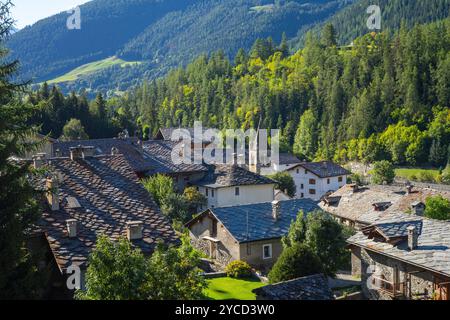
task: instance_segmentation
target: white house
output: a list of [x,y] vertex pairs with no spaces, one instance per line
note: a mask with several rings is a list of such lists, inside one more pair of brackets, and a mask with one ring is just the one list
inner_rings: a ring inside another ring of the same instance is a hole
[[266,175],[270,175],[288,170],[293,167],[301,163],[301,162],[296,156],[289,153],[280,153],[279,155],[279,159],[278,164],[274,162],[266,166],[261,166],[260,171],[261,169],[261,174]]
[[292,167],[286,171],[293,177],[297,189],[296,196],[298,198],[309,198],[315,200],[320,200],[322,196],[331,191],[336,191],[347,183],[347,178],[350,172],[338,165],[330,161],[323,161],[325,162],[307,163],[301,163]]
[[207,205],[201,209],[213,208],[240,205],[266,202],[270,202],[274,200],[274,192],[275,182],[268,178],[249,171],[236,165],[212,165],[208,173],[205,178],[192,184],[207,198]]

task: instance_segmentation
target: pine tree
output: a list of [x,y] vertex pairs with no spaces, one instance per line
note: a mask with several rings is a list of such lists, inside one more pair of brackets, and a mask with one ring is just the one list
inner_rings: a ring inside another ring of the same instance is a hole
[[14,155],[21,155],[32,150],[31,146],[27,144],[28,138],[34,131],[26,122],[35,110],[28,105],[23,104],[18,94],[25,89],[24,84],[16,84],[11,82],[10,78],[16,71],[18,67],[18,61],[6,62],[8,51],[2,48],[13,22],[9,14],[11,5],[10,1],[0,3],[0,138],[0,300],[9,299],[38,298],[38,292],[36,283],[38,273],[34,265],[31,255],[26,246],[27,230],[38,218],[39,211],[37,203],[34,197],[34,191],[27,180],[28,167],[24,164],[17,164],[9,159]]
[[337,40],[336,31],[333,25],[329,23],[324,27],[324,28],[322,31],[321,40],[322,44],[326,47],[332,47],[337,45]]

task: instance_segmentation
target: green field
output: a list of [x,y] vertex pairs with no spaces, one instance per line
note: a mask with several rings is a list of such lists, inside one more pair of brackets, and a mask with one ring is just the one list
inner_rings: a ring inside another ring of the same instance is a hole
[[422,177],[426,176],[427,177],[433,177],[434,181],[439,175],[439,170],[433,169],[410,168],[399,168],[394,170],[397,177],[406,179],[411,180],[420,181]]
[[265,284],[256,279],[246,279],[246,280],[224,277],[222,278],[218,278],[207,280],[208,287],[205,291],[205,295],[208,299],[217,300],[255,300],[256,298],[255,294],[251,290],[264,286]]
[[107,68],[111,67],[115,65],[119,65],[121,67],[132,66],[140,64],[142,62],[128,62],[113,56],[114,57],[107,58],[103,60],[97,61],[83,65],[57,78],[47,81],[48,84],[52,84],[66,82],[75,81],[84,75],[88,75]]

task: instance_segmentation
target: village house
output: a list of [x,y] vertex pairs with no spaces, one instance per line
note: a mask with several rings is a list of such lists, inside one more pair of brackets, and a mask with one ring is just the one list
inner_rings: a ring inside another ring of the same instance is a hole
[[343,187],[337,191],[323,198],[319,205],[323,210],[329,212],[340,222],[356,229],[360,229],[376,222],[381,218],[388,216],[392,213],[404,212],[419,216],[423,216],[425,211],[425,203],[427,198],[439,195],[450,200],[450,192],[446,191],[440,191],[428,188],[420,188],[409,185],[402,186],[398,185],[379,185],[359,186],[352,184]]
[[219,208],[211,208],[205,211],[186,224],[191,236],[194,245],[220,264],[224,266],[235,259],[245,261],[258,270],[266,271],[275,263],[282,251],[281,238],[288,233],[291,223],[296,220],[299,213],[307,214],[319,208],[314,201],[307,199],[293,199],[295,200],[267,202],[249,205],[241,205]]
[[347,178],[350,172],[335,163],[328,161],[321,162],[303,162],[293,166],[285,171],[291,175],[296,185],[296,198],[309,198],[318,201],[326,194],[339,189],[347,183]]
[[398,299],[417,299],[450,300],[450,222],[434,220],[414,215],[401,213],[392,213],[381,218],[375,223],[363,228],[355,235],[347,240],[352,253],[352,274],[361,277],[362,291],[367,298],[387,300]]
[[244,168],[237,165],[210,165],[209,170],[203,179],[193,183],[197,190],[207,198],[207,204],[202,209],[240,205],[274,201],[274,189],[276,182],[268,178],[255,173],[251,172]]
[[153,165],[144,153],[142,142],[137,137],[121,137],[117,138],[111,138],[87,140],[65,141],[58,141],[54,142],[53,147],[52,157],[70,157],[70,149],[80,146],[92,146],[94,149],[94,155],[101,155],[122,154],[128,162],[133,172],[140,178],[146,177],[148,172],[152,169]]
[[264,175],[272,175],[276,173],[286,171],[299,164],[302,163],[296,156],[289,153],[280,153],[279,156],[278,163],[274,162],[267,165],[261,165],[260,172]]
[[176,142],[161,140],[154,140],[143,142],[144,156],[152,168],[147,173],[148,176],[159,174],[162,174],[170,176],[174,179],[175,186],[178,192],[183,192],[186,187],[204,178],[208,171],[207,165],[201,164],[190,163],[175,164],[172,159],[172,152],[177,144]]
[[65,291],[66,285],[67,270],[72,264],[80,267],[83,274],[87,267],[89,255],[95,247],[98,236],[104,234],[114,241],[124,236],[135,246],[139,248],[147,255],[151,254],[159,241],[169,244],[178,244],[179,240],[170,223],[160,211],[158,207],[138,180],[125,156],[121,154],[95,156],[95,147],[72,147],[69,151],[69,157],[63,157],[35,160],[34,165],[37,169],[47,165],[50,173],[47,178],[36,183],[46,190],[46,208],[35,232],[32,243],[34,247],[48,248],[48,265],[55,271],[52,275],[50,291],[58,298],[71,296],[72,292]]

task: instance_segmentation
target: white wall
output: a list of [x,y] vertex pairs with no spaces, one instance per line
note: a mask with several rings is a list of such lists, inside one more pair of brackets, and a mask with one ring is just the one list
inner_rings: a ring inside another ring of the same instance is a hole
[[[341,183],[338,181],[340,177],[321,178],[310,172],[305,173],[305,169],[302,167],[298,167],[287,171],[291,175],[294,180],[297,189],[296,198],[305,198],[309,198],[318,201],[323,195],[329,191],[335,191],[339,189],[347,183],[347,176],[343,175]],[[317,194],[310,194],[310,189],[314,189]],[[310,184],[310,179],[314,179],[316,183],[315,184]]]
[[[235,195],[235,187],[226,187],[211,189],[213,188],[208,188],[208,196],[206,196],[206,187],[199,187],[199,192],[207,197],[208,201],[206,208],[201,208],[203,209],[215,207],[222,207],[257,203],[270,202],[274,200],[274,184],[267,184],[265,185],[253,185],[237,186],[239,189],[239,196]],[[213,194],[213,189],[214,191],[214,197]]]

